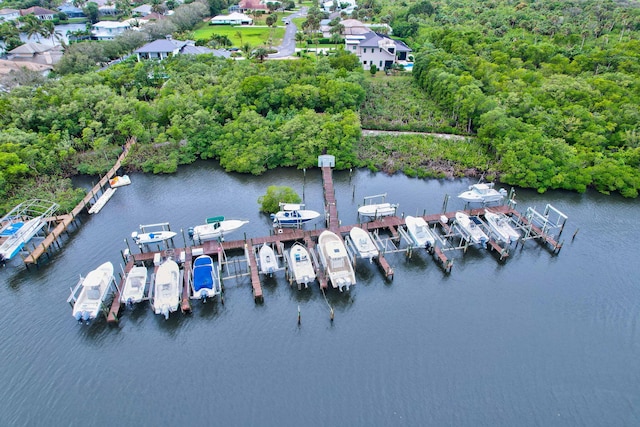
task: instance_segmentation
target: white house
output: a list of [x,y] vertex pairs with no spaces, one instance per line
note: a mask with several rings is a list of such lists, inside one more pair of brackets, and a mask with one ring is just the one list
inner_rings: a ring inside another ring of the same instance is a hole
[[20,11],[21,15],[24,16],[31,14],[35,15],[39,19],[43,21],[48,20],[52,20],[57,13],[57,12],[37,6],[35,6]]
[[127,30],[131,29],[130,24],[125,22],[107,21],[101,21],[92,25],[92,38],[99,40],[113,40],[117,35],[121,34]]
[[235,12],[228,15],[218,15],[210,19],[210,25],[252,25],[254,20],[245,14],[237,12]]
[[230,53],[222,50],[216,50],[200,46],[195,46],[193,41],[186,41],[174,40],[169,36],[165,39],[159,39],[145,45],[134,51],[139,61],[146,59],[156,59],[161,60],[176,55],[183,54],[191,54],[195,55],[202,54],[212,54],[212,55],[226,58],[230,57]]
[[137,14],[143,17],[144,17],[152,13],[152,6],[149,4],[144,4],[142,5],[132,9],[132,12],[134,15]]
[[412,51],[407,45],[400,41],[392,39],[384,35],[373,32],[369,32],[361,35],[347,35],[345,39],[345,49],[350,52],[354,53],[359,59],[364,69],[369,70],[373,64],[379,69],[384,69],[389,68],[395,63],[406,60],[408,53]]
[[0,9],[0,22],[11,21],[16,19],[20,17],[20,12],[19,10],[11,9]]

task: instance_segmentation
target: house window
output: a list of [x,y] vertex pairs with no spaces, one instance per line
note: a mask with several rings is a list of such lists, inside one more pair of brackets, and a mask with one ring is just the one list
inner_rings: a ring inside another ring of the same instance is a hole
[[367,60],[363,61],[363,65],[367,65],[367,61],[365,61]]
[[354,52],[356,50],[356,46],[354,44],[353,48]]
[[380,48],[379,50],[380,54],[382,52],[382,48]]
[[382,61],[379,61],[379,66],[382,67]]
[[366,53],[366,48],[363,48],[363,53]]

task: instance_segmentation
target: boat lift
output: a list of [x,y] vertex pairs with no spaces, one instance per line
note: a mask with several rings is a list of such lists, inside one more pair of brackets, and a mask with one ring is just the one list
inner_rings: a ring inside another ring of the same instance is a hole
[[0,219],[0,252],[4,255],[0,255],[0,261],[2,264],[11,259],[21,251],[36,235],[40,234],[43,228],[47,227],[47,233],[49,230],[49,219],[58,210],[59,204],[39,199],[31,199],[20,204],[15,207],[8,213]]
[[[377,194],[379,195],[365,196],[363,199],[363,204],[358,206],[359,209],[364,206],[380,204],[385,203],[387,193]],[[371,220],[376,220],[383,216],[389,216],[387,215],[380,215],[379,216],[377,212],[373,217],[365,216],[365,218],[371,218]],[[394,209],[394,216],[399,204],[390,204],[390,207]],[[358,211],[358,222],[361,222],[361,215]]]
[[568,216],[563,213],[548,203],[543,212],[539,212],[533,207],[527,208],[525,215],[517,217],[517,222],[524,234],[521,240],[524,241],[532,239],[541,239],[552,248],[555,253],[559,252],[562,246],[562,242],[558,242],[566,224]]
[[[284,252],[284,244],[281,242],[277,242],[272,249],[275,249],[276,254],[275,255],[277,263],[279,267],[271,273],[269,273],[269,277],[272,277],[276,272],[280,271],[285,270]],[[256,265],[258,266],[259,270],[261,270],[262,266],[260,262],[259,251],[262,245],[253,245],[253,255],[256,261]]]
[[[101,301],[100,306],[99,312],[102,312],[105,317],[107,317],[111,306],[112,300],[118,288],[114,277],[112,275],[111,277],[107,291],[105,294],[105,298]],[[77,283],[74,287],[70,287],[70,294],[67,301],[73,309],[82,289],[82,284],[86,277],[80,276]]]
[[[289,251],[285,251],[283,248],[283,256],[285,273],[285,277],[288,281],[291,287],[296,280],[295,276],[291,267],[292,262]],[[318,281],[317,273],[320,265],[319,260],[314,247],[305,247],[311,258],[311,260],[314,270],[316,273],[316,278],[314,281]],[[298,283],[298,290],[302,290],[302,285]]]

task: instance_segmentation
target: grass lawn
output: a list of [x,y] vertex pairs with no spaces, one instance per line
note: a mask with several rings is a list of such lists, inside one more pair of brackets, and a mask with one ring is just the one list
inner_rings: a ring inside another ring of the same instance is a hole
[[[194,36],[195,40],[208,40],[212,34],[225,35],[230,39],[234,46],[239,48],[248,42],[252,47],[261,46],[267,46],[269,37],[272,37],[272,46],[278,46],[281,42],[285,31],[284,27],[269,28],[267,27],[219,25],[218,25],[206,25],[194,31]],[[242,38],[238,37],[238,33],[242,34]]]

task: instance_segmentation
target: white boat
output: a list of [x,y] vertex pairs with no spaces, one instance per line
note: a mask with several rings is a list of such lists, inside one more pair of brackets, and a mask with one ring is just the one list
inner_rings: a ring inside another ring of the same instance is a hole
[[30,240],[44,227],[45,223],[42,217],[35,217],[25,222],[19,226],[16,225],[16,228],[0,246],[0,260],[9,260],[19,253]]
[[180,301],[181,288],[180,285],[180,272],[178,264],[171,259],[167,259],[158,267],[155,275],[153,299],[153,306],[155,314],[163,314],[167,320],[170,313],[177,311]]
[[90,208],[89,207],[88,214],[98,214],[101,210],[112,197],[115,194],[116,188],[107,188],[104,192]]
[[468,203],[489,203],[502,201],[503,198],[507,196],[506,190],[502,188],[499,190],[494,190],[494,183],[479,183],[469,186],[468,190],[458,195],[459,198]]
[[193,240],[199,242],[221,238],[230,233],[238,229],[250,221],[238,220],[226,220],[224,216],[217,216],[215,217],[207,218],[206,223],[202,225],[196,226],[189,229],[189,234]]
[[343,291],[343,287],[348,291],[350,287],[356,284],[355,274],[347,252],[341,237],[330,231],[326,230],[319,235],[318,244],[321,261],[325,269],[328,278],[331,282],[333,287]]
[[120,302],[129,305],[141,302],[144,298],[145,289],[148,273],[147,267],[142,266],[133,266],[127,275],[120,297]]
[[358,208],[358,214],[363,217],[378,218],[388,216],[395,215],[399,204],[383,203],[377,204],[370,204],[364,205]]
[[489,240],[488,237],[475,221],[466,214],[462,212],[456,212],[455,216],[456,222],[461,228],[463,233],[467,239],[473,243],[478,245],[485,246],[487,241]]
[[192,272],[193,298],[200,299],[205,303],[207,298],[214,298],[221,293],[221,288],[217,273],[216,267],[211,257],[207,255],[200,255],[195,259]]
[[369,259],[371,261],[379,255],[379,251],[378,248],[372,239],[369,233],[361,228],[357,227],[353,227],[350,231],[350,238],[359,254],[361,258]]
[[127,174],[122,176],[116,176],[112,178],[109,181],[111,189],[112,188],[116,188],[132,184],[130,178]]
[[106,262],[91,272],[82,280],[80,292],[74,303],[72,316],[81,323],[83,321],[88,324],[92,320],[98,317],[103,304],[110,291],[112,282],[114,282],[113,271],[113,266],[111,262]]
[[314,281],[316,277],[316,273],[309,253],[306,247],[301,244],[296,242],[294,243],[289,252],[289,256],[291,264],[291,269],[299,289],[302,284],[308,289],[308,284]]
[[424,219],[420,217],[406,216],[405,221],[409,235],[417,247],[429,248],[435,246],[435,238],[430,230],[428,225]]
[[171,231],[165,230],[148,232],[143,233],[133,232],[131,236],[135,243],[139,245],[159,243],[172,238],[175,237],[176,233]]
[[321,215],[317,211],[309,210],[305,210],[303,204],[286,204],[280,203],[280,211],[275,214],[271,214],[271,218],[273,219],[273,225],[277,227],[287,227],[298,226],[319,217]]
[[520,238],[520,233],[510,225],[509,219],[506,215],[487,211],[485,211],[485,218],[488,225],[499,241],[502,241],[508,244],[515,242]]
[[272,247],[264,243],[261,247],[259,251],[260,271],[263,274],[267,275],[271,275],[279,269],[279,267],[276,255]]

